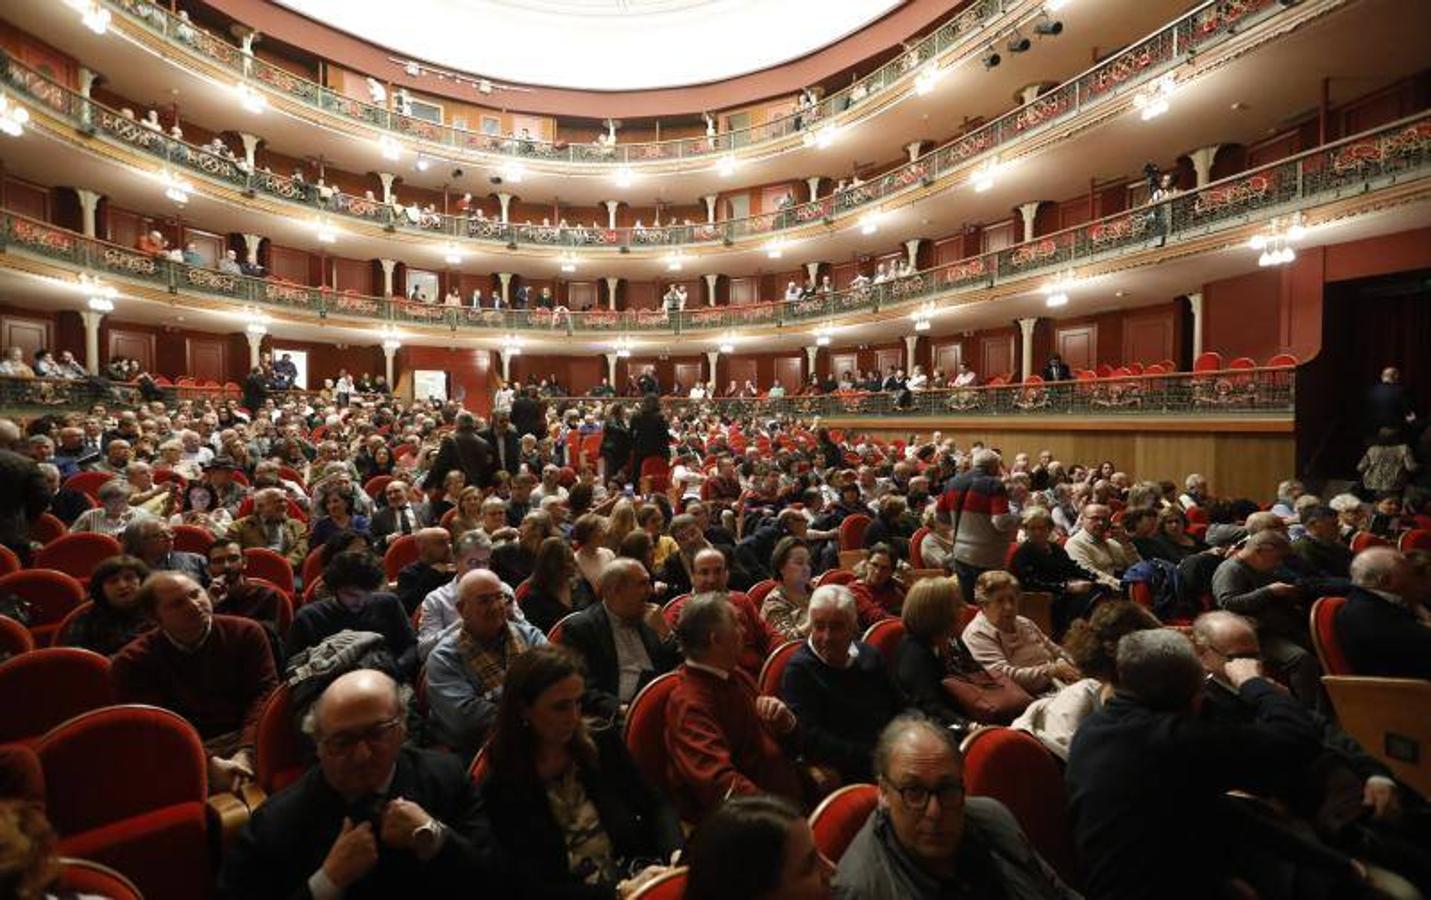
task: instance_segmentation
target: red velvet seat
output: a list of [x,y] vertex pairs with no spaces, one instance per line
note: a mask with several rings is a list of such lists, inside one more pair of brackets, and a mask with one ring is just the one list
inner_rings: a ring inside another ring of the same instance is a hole
[[415,535],[406,534],[399,537],[390,544],[383,557],[383,564],[386,579],[390,582],[395,582],[401,569],[418,559],[419,553]]
[[93,861],[62,857],[60,861],[61,870],[58,886],[62,891],[107,898],[111,900],[144,900],[133,881],[114,869]]
[[992,797],[1005,805],[1018,821],[1034,847],[1068,884],[1076,886],[1081,883],[1068,809],[1063,800],[1066,794],[1060,765],[1050,752],[1034,737],[1026,732],[999,727],[976,730],[963,741],[965,787],[968,794]]
[[487,746],[485,745],[478,750],[469,766],[468,775],[473,784],[480,786],[486,779],[490,773],[490,760]]
[[830,569],[820,575],[815,581],[816,587],[832,584],[848,585],[856,580],[856,575],[851,571],[843,569]]
[[6,616],[0,616],[0,661],[25,653],[29,652],[35,648],[34,639],[28,628],[17,621]]
[[668,460],[658,456],[650,456],[643,459],[639,473],[641,478],[650,478],[650,488],[651,492],[664,493],[670,486],[670,468]]
[[1335,626],[1335,620],[1337,613],[1346,602],[1346,598],[1339,596],[1322,597],[1314,602],[1310,614],[1310,632],[1314,650],[1325,674],[1333,676],[1351,676],[1357,674],[1347,659],[1337,637]]
[[927,568],[924,564],[920,546],[924,538],[932,530],[927,526],[921,526],[912,535],[909,542],[909,565],[916,569]]
[[310,585],[321,577],[323,569],[323,564],[321,559],[322,547],[318,547],[311,550],[306,557],[301,568],[302,583],[306,586]]
[[1215,351],[1207,351],[1200,354],[1194,362],[1192,371],[1195,373],[1201,373],[1221,370],[1224,368],[1222,355]]
[[291,690],[286,684],[281,684],[268,698],[260,715],[255,736],[255,781],[270,796],[298,779],[305,771],[312,759],[312,753],[306,737],[300,732],[294,717]]
[[79,714],[108,705],[113,701],[108,658],[81,648],[51,647],[38,649],[13,657],[0,665],[0,697],[9,698],[0,708],[0,742],[36,740],[57,725]]
[[121,553],[121,545],[114,537],[96,533],[83,532],[66,534],[41,548],[35,555],[33,561],[33,568],[53,569],[70,575],[84,584],[88,583],[89,575],[103,560]]
[[213,876],[207,820],[207,756],[197,733],[184,719],[167,710],[144,706],[113,706],[78,715],[48,732],[36,745],[47,783],[47,815],[59,834],[61,854],[89,859],[111,866],[132,880],[148,900],[203,900],[213,895]]
[[281,478],[294,482],[306,492],[307,488],[305,480],[299,472],[290,466],[284,464],[280,464],[279,469],[279,474]]
[[381,474],[371,477],[363,486],[364,491],[374,500],[381,496],[388,483],[392,481],[394,476],[385,474]]
[[64,481],[62,487],[72,489],[85,494],[91,498],[97,500],[99,488],[109,481],[116,479],[118,476],[108,472],[94,471],[81,471],[72,475]]
[[667,700],[679,681],[677,672],[669,672],[655,678],[642,688],[632,700],[627,710],[624,726],[624,739],[635,763],[648,783],[669,794],[671,790],[668,774],[665,736]]
[[286,558],[273,550],[261,547],[250,547],[243,551],[246,561],[246,572],[248,576],[268,580],[291,597],[295,592],[295,580],[291,566]]
[[1431,550],[1431,530],[1418,528],[1403,533],[1398,542],[1398,549],[1404,553],[1413,550]]
[[1299,364],[1299,360],[1295,355],[1288,353],[1280,353],[1273,356],[1266,361],[1265,367],[1270,368],[1295,367]]
[[87,600],[69,612],[59,623],[52,636],[51,646],[73,646],[70,640],[70,633],[74,622],[93,608],[93,602]]
[[560,643],[564,627],[579,612],[573,612],[564,616],[551,626],[547,634],[548,642],[555,644]]
[[879,789],[873,784],[851,784],[837,790],[826,797],[812,813],[809,821],[817,849],[830,861],[838,864],[845,851],[878,805]]
[[861,549],[863,546],[864,534],[872,520],[869,516],[861,514],[855,514],[844,517],[839,526],[839,549],[843,551]]
[[760,695],[778,696],[782,676],[785,669],[794,653],[804,644],[804,640],[796,639],[785,642],[772,650],[762,665],[757,681]]
[[8,546],[0,545],[0,576],[21,570],[22,565],[17,555]]
[[900,618],[888,618],[874,623],[864,632],[863,641],[878,650],[883,657],[887,668],[893,669],[897,648],[905,636],[905,626]]
[[1189,524],[1199,524],[1206,525],[1210,523],[1208,512],[1201,505],[1193,505],[1185,510],[1186,517]]
[[764,598],[775,588],[777,583],[769,578],[758,582],[747,592],[751,599],[758,609],[763,602]]
[[653,879],[630,896],[628,900],[682,900],[685,894],[687,878],[687,869],[683,867],[670,870]]
[[179,551],[199,554],[207,558],[207,550],[216,538],[209,530],[200,526],[184,524],[179,524],[172,527],[174,538],[174,548]]
[[1391,542],[1379,536],[1367,531],[1359,531],[1353,536],[1350,547],[1354,554],[1373,547],[1388,547],[1392,546]]
[[33,568],[0,576],[0,596],[12,594],[29,604],[30,619],[28,626],[37,647],[45,647],[51,644],[53,635],[66,615],[86,601],[85,589],[77,579],[64,572],[46,568]]

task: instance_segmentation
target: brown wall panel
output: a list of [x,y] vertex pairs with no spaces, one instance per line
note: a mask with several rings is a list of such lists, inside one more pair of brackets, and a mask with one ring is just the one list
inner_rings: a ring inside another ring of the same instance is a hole
[[191,336],[186,339],[187,353],[186,373],[201,381],[210,380],[220,383],[230,380],[227,358],[227,341],[222,337],[207,338]]
[[138,362],[142,370],[153,371],[163,371],[156,368],[155,349],[155,337],[153,333],[137,331],[132,329],[109,328],[106,361],[121,356],[131,358]]
[[7,350],[13,347],[18,347],[23,351],[25,361],[33,366],[33,353],[40,348],[55,349],[53,323],[49,319],[26,316],[4,315],[0,317],[0,346]]
[[1097,344],[1098,325],[1091,324],[1086,325],[1058,327],[1055,331],[1055,349],[1071,369],[1096,369],[1098,363]]

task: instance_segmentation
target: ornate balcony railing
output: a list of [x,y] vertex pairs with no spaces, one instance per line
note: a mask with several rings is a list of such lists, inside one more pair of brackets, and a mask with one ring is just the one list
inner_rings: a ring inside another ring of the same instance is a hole
[[535,138],[495,135],[437,123],[343,94],[261,59],[183,19],[151,0],[105,0],[106,4],[171,45],[229,70],[239,80],[328,114],[389,133],[392,137],[434,145],[449,153],[495,155],[539,162],[596,165],[628,165],[696,159],[745,150],[848,119],[844,114],[866,106],[898,84],[911,83],[924,66],[936,64],[956,50],[970,56],[982,49],[984,27],[1012,12],[1016,23],[1037,14],[1041,4],[1022,0],[974,0],[897,57],[848,87],[819,99],[811,106],[744,128],[693,137],[625,143],[609,146],[590,143],[551,142]]
[[456,241],[474,240],[505,245],[566,249],[647,250],[730,243],[751,239],[778,239],[783,232],[845,218],[918,188],[973,170],[976,163],[993,161],[996,149],[1064,122],[1152,80],[1236,33],[1269,20],[1287,9],[1276,0],[1210,0],[1149,37],[1025,105],[877,178],[818,199],[769,213],[711,223],[622,228],[558,224],[519,224],[383,202],[375,197],[344,194],[329,187],[262,171],[253,172],[242,160],[177,140],[143,126],[133,117],[95,103],[14,60],[6,60],[5,81],[18,92],[64,116],[82,128],[143,151],[173,166],[224,186],[301,205],[311,210],[316,218],[326,215]]
[[10,212],[0,213],[0,250],[18,250],[63,262],[85,272],[160,287],[168,291],[226,298],[238,304],[332,316],[447,328],[543,332],[549,334],[695,333],[745,328],[824,325],[851,314],[904,309],[914,304],[957,305],[961,296],[1002,284],[1052,273],[1126,253],[1174,244],[1351,196],[1356,196],[1431,175],[1431,111],[1211,183],[1203,188],[1004,248],[920,271],[909,276],[789,302],[692,308],[681,311],[648,310],[563,312],[546,309],[491,309],[427,304],[394,297],[376,297],[218,271],[144,254]]

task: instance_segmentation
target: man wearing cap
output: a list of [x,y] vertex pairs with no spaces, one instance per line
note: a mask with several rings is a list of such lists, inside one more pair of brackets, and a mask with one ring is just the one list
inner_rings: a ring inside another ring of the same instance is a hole
[[234,461],[229,456],[215,456],[204,467],[204,479],[212,491],[214,499],[213,504],[215,508],[224,507],[232,516],[237,517],[239,507],[247,495],[246,489],[234,479],[233,474],[236,468]]

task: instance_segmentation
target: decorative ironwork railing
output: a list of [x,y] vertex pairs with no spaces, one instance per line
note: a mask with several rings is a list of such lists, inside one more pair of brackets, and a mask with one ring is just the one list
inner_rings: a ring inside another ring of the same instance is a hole
[[891,171],[823,197],[772,212],[711,223],[611,228],[564,223],[520,224],[385,202],[369,193],[361,197],[343,193],[326,186],[250,168],[243,159],[180,141],[143,125],[130,115],[104,107],[14,60],[6,60],[5,81],[18,92],[68,118],[81,127],[125,145],[143,150],[166,164],[225,186],[305,206],[317,217],[353,220],[454,241],[475,240],[506,245],[569,249],[648,250],[732,243],[738,240],[779,239],[782,233],[817,223],[831,223],[937,181],[973,171],[976,163],[992,162],[999,148],[1064,122],[1152,80],[1234,34],[1268,21],[1287,8],[1275,0],[1210,0],[1141,41],[1038,98]]
[[201,295],[229,298],[241,304],[355,318],[430,326],[571,334],[654,332],[690,333],[759,327],[822,326],[849,314],[901,309],[917,304],[955,305],[960,296],[1000,284],[1064,271],[1078,265],[1236,228],[1260,217],[1284,215],[1344,197],[1364,194],[1431,174],[1431,112],[1424,113],[1214,182],[1203,188],[994,251],[930,268],[908,276],[787,302],[672,310],[613,310],[491,309],[421,303],[394,297],[377,297],[192,266],[91,238],[11,212],[0,212],[0,249],[20,250],[67,263],[79,270]]

